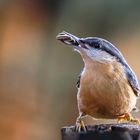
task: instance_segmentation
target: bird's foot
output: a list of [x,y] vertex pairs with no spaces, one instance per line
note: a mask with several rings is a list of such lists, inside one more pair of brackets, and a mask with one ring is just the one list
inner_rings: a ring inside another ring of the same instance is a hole
[[79,132],[83,131],[86,132],[87,130],[84,124],[84,123],[83,119],[82,121],[83,117],[81,113],[80,116],[77,118],[76,123],[76,131]]
[[118,123],[121,123],[123,121],[127,121],[131,122],[135,124],[140,124],[140,123],[139,119],[134,119],[131,115],[130,113],[127,113],[123,114],[123,115],[118,117]]

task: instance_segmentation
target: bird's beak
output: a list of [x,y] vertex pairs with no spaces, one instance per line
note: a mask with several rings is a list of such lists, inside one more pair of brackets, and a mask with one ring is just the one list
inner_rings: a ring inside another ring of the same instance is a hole
[[68,45],[77,46],[79,46],[80,41],[79,43],[80,39],[79,38],[71,34],[64,31],[60,33],[56,36],[57,41],[58,40],[59,40],[64,43]]
[[85,44],[82,39],[75,36],[71,34],[64,31],[60,33],[56,36],[57,41],[58,40],[59,40],[64,43],[68,45],[69,45],[73,46],[76,50],[80,50],[87,49],[86,45]]

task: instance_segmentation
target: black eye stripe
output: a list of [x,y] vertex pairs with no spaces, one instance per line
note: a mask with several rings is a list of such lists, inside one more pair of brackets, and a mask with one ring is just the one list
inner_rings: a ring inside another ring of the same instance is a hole
[[92,42],[91,41],[90,46],[94,48],[99,49],[101,48],[101,44],[97,42]]
[[101,44],[99,40],[94,40],[92,39],[82,40],[83,39],[79,40],[83,43],[85,43],[89,45],[89,46],[93,48],[99,49],[103,48],[101,46]]
[[93,45],[92,43],[93,47],[98,48],[100,48],[100,44],[98,43],[93,43]]

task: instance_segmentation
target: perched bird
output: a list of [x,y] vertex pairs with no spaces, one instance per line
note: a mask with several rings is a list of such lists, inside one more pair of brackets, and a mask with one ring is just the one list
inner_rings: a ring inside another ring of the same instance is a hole
[[124,120],[138,124],[139,124],[139,120],[132,117],[130,113],[135,107],[137,100],[137,98],[140,94],[140,87],[137,78],[135,74],[127,63],[120,51],[112,44],[108,41],[104,39],[96,37],[79,38],[69,33],[63,31],[63,32],[59,33],[56,38],[66,44],[73,46],[74,50],[81,54],[84,64],[84,68],[80,75],[78,79],[77,85],[78,89],[77,98],[79,113],[76,123],[77,131],[81,131],[83,128],[86,132],[86,128],[84,124],[82,118],[88,115],[96,118],[103,119],[118,119],[118,123]]

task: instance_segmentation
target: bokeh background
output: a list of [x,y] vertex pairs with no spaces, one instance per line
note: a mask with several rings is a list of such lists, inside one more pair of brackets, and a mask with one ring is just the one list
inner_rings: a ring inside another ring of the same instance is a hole
[[[115,1],[109,0],[1,0],[0,3],[0,139],[5,140],[60,140],[60,128],[64,126],[74,124],[78,113],[76,101],[76,79],[83,66],[83,63],[79,54],[72,51],[72,49],[57,41],[55,38],[58,32],[64,30],[74,34],[80,37],[95,36],[101,37],[111,41],[114,44],[120,49],[131,66],[140,80],[140,0],[119,0]],[[110,122],[110,120],[94,121],[90,118],[84,120],[88,123],[103,123]],[[133,116],[140,117],[140,113],[135,113]],[[137,106],[140,106],[138,102]]]

